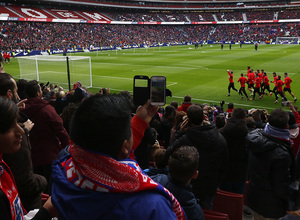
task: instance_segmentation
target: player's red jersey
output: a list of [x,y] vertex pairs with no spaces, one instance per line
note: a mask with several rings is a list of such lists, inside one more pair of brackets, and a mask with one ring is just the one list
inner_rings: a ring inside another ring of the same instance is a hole
[[255,78],[255,86],[256,88],[260,88],[261,86],[261,78],[259,76]]
[[249,73],[248,76],[248,80],[249,84],[254,84],[255,80],[255,75],[252,71],[252,73]]
[[262,81],[263,78],[263,74],[262,73],[258,73],[258,75]]
[[290,84],[292,81],[290,77],[286,76],[285,79],[285,83],[284,81],[285,85],[285,88],[291,88]]
[[237,83],[238,81],[241,85],[241,87],[245,87],[245,83],[248,81],[246,77],[241,76],[238,80]]
[[233,74],[229,71],[227,71],[229,76],[229,81],[230,83],[234,83],[233,78]]
[[271,82],[274,83],[277,88],[277,76],[274,76],[274,81]]
[[270,85],[269,80],[267,74],[265,77],[264,75],[263,81],[265,86],[269,86]]
[[283,87],[284,83],[281,79],[279,80],[277,80],[276,84],[277,86],[277,90],[280,91],[278,92],[283,91],[282,85]]

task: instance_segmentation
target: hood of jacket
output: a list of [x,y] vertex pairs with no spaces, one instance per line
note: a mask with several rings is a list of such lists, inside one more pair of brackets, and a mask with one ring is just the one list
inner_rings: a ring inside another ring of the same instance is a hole
[[28,98],[27,102],[26,100],[26,105],[25,109],[22,112],[28,116],[30,118],[36,114],[39,110],[48,105],[50,105],[48,101],[38,98]]
[[260,153],[268,151],[278,147],[280,147],[283,145],[287,146],[287,147],[291,145],[291,142],[289,141],[285,141],[277,139],[265,133],[263,129],[255,129],[247,135],[247,143],[250,150],[254,153]]
[[189,128],[186,132],[186,135],[189,140],[196,145],[200,145],[204,147],[211,147],[215,143],[219,141],[220,136],[222,136],[217,129],[217,128],[209,124],[210,125],[197,126]]

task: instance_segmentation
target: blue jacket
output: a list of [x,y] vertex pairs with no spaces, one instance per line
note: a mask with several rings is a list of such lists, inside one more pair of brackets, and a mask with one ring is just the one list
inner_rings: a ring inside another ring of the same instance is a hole
[[52,178],[53,182],[52,187],[52,202],[58,211],[59,215],[58,214],[59,219],[70,219],[74,220],[79,219],[90,219],[88,220],[99,219],[103,220],[107,219],[111,220],[116,219],[132,220],[137,219],[153,220],[162,219],[167,220],[172,219],[177,219],[169,200],[161,194],[153,190],[149,191],[144,191],[133,193],[113,193],[93,191],[80,188],[68,181],[61,163],[70,157],[69,155],[67,156],[55,161],[52,166]]
[[199,204],[198,204],[194,194],[192,192],[192,188],[190,184],[190,186],[186,186],[180,185],[176,183],[171,179],[170,175],[160,174],[151,177],[152,179],[166,188],[175,196],[184,210],[186,214],[188,220],[204,220],[204,216],[203,211]]

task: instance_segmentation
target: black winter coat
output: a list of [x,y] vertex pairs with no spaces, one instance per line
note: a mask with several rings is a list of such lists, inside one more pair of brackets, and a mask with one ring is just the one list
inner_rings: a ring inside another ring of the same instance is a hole
[[229,163],[227,171],[224,180],[234,182],[244,182],[247,180],[248,158],[248,152],[246,146],[246,137],[248,133],[248,129],[244,119],[238,119],[232,118],[227,121],[225,126],[221,130],[220,128],[220,132],[226,140],[229,154]]
[[209,125],[205,125],[201,126],[190,127],[185,134],[173,143],[174,144],[167,149],[167,154],[171,153],[175,149],[181,146],[194,146],[198,149],[199,155],[199,164],[198,168],[199,174],[196,180],[194,180],[190,183],[193,185],[193,192],[198,199],[205,198],[210,197],[215,195],[218,187],[225,173],[228,161],[228,152],[225,138],[219,132],[215,126]]
[[280,140],[267,134],[261,129],[256,129],[248,134],[247,139],[248,139],[249,155],[249,179],[248,202],[249,206],[255,211],[267,218],[279,218],[285,215],[288,209],[290,194],[291,192],[289,186],[292,180],[294,168],[294,158],[292,153],[291,144],[289,141]]

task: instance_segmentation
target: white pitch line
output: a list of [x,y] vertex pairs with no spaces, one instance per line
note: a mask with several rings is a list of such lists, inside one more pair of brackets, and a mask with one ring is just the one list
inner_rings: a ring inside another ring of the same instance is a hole
[[97,75],[93,75],[93,77],[101,77],[106,78],[119,79],[132,80],[134,79],[132,78],[119,77],[105,76]]
[[179,83],[175,82],[173,83],[166,85],[168,86],[172,86],[177,84]]
[[[254,107],[260,109],[274,109],[275,107],[273,108],[269,107],[259,106],[244,104],[236,103],[232,103],[235,105],[243,106],[248,107]],[[202,99],[192,98],[192,100],[201,101],[211,103],[218,103],[219,105],[220,101],[211,100],[208,100]],[[185,97],[172,96],[172,98],[178,98],[182,99]],[[248,102],[250,102],[249,100]]]
[[[133,91],[126,90],[122,89],[124,90],[120,89],[109,88],[110,90],[117,91],[128,91],[129,93],[133,93]],[[94,86],[91,88],[101,89],[106,87],[102,86],[104,87],[95,87]]]

